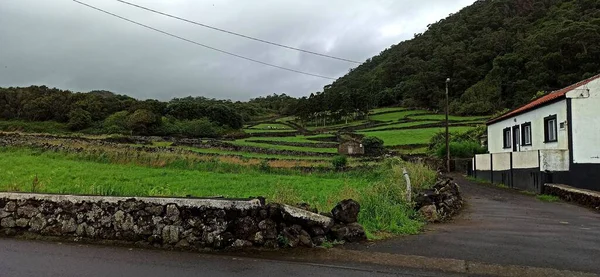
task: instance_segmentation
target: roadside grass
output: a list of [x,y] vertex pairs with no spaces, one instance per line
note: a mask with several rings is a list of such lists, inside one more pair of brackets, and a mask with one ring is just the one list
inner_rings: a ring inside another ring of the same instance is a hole
[[[449,115],[449,120],[456,121],[474,121],[483,123],[490,117],[474,116],[459,116]],[[410,119],[428,120],[445,121],[445,114],[429,114],[425,115],[411,115],[407,117]]]
[[66,124],[53,121],[34,121],[36,122],[17,120],[5,120],[0,122],[0,131],[13,132],[19,132],[40,133],[61,134],[68,133],[69,131]]
[[129,164],[119,164],[100,154],[65,153],[13,148],[0,150],[0,191],[33,191],[32,183],[35,177],[38,181],[34,192],[49,193],[130,196],[178,196],[242,198],[264,196],[270,201],[276,201],[288,204],[307,203],[321,211],[329,211],[340,200],[351,198],[357,200],[362,205],[359,221],[365,228],[369,238],[374,239],[384,238],[397,234],[415,234],[421,231],[425,223],[412,208],[413,204],[405,199],[405,186],[401,168],[406,167],[410,174],[414,189],[430,187],[434,182],[436,174],[423,165],[408,163],[396,159],[390,160],[376,168],[343,172],[315,172],[307,174],[297,170],[264,168],[257,166],[246,166],[224,163],[212,160],[190,164],[184,161],[158,162],[159,167],[139,165],[140,161]]
[[423,110],[403,110],[396,112],[390,113],[376,114],[369,117],[370,120],[383,121],[396,121],[407,118],[408,116],[413,115],[428,113],[430,112]]
[[[397,130],[375,131],[361,131],[357,132],[368,136],[374,136],[379,138],[383,140],[385,146],[409,145],[412,144],[425,144],[429,143],[430,139],[437,133],[445,129],[442,127],[437,127],[435,128],[427,128],[415,129]],[[450,132],[464,132],[473,128],[471,127],[450,127]]]
[[556,196],[552,195],[547,195],[543,194],[541,195],[537,195],[536,198],[541,201],[546,202],[556,202],[560,201],[560,198]]

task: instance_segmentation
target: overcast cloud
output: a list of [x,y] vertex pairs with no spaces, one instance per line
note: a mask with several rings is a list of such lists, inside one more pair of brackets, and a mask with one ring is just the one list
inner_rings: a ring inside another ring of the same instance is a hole
[[[0,87],[39,85],[84,92],[97,89],[102,89],[143,99],[154,98],[163,100],[191,95],[242,100],[274,93],[285,93],[295,96],[303,96],[320,90],[332,81],[276,69],[236,58],[169,37],[96,11],[69,0],[0,0]],[[393,44],[413,37],[414,33],[424,32],[427,25],[447,16],[474,2],[474,0],[326,0],[253,0],[128,0],[131,2],[202,23],[283,44],[353,60],[364,61]],[[111,0],[80,0],[86,3],[198,42],[265,62],[325,76],[340,77],[357,65],[281,48],[215,31],[148,12]]]

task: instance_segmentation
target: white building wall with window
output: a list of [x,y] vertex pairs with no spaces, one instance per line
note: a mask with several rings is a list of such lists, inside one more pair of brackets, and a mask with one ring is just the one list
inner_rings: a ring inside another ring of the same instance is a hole
[[[526,151],[552,149],[568,150],[568,131],[566,98],[554,103],[539,107],[524,113],[491,124],[487,126],[488,138],[488,152],[493,153],[514,152],[514,137],[513,127],[518,126],[516,151]],[[556,116],[556,136],[557,140],[553,142],[546,142],[546,134],[545,119],[551,116]],[[531,132],[531,145],[523,145],[522,134],[523,127],[530,123]],[[509,135],[510,139],[508,148],[505,144],[505,135]],[[504,132],[508,129],[509,133]],[[600,106],[595,107],[600,108]]]

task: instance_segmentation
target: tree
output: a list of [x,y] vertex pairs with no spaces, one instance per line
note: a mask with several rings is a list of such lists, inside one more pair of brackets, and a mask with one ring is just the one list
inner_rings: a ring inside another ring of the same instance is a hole
[[145,135],[148,134],[151,129],[160,125],[160,118],[150,111],[143,109],[139,109],[129,116],[127,120],[127,125],[128,129],[132,131],[133,133]]
[[113,114],[106,118],[103,123],[104,130],[108,133],[122,133],[127,131],[128,125],[128,119],[129,113],[126,111],[121,111]]
[[89,112],[86,111],[82,109],[78,108],[78,109],[73,110],[69,113],[68,117],[69,117],[68,125],[69,129],[73,130],[75,131],[84,129],[90,126],[92,122],[92,118]]

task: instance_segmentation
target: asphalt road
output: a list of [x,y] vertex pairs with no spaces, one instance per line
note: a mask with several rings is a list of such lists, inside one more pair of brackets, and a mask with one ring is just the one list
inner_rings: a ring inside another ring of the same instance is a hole
[[475,184],[459,176],[455,176],[468,203],[467,207],[455,221],[447,224],[430,225],[430,230],[421,235],[405,237],[371,244],[348,246],[352,249],[410,255],[468,260],[496,264],[529,266],[600,273],[600,214],[596,212],[568,203],[550,203],[539,201],[534,197],[517,192],[488,185]]
[[173,276],[181,277],[190,276],[242,276],[246,277],[259,276],[340,276],[348,277],[371,276],[381,277],[394,276],[459,276],[453,275],[396,268],[374,267],[355,265],[342,265],[338,264],[334,266],[236,257],[227,256],[152,250],[90,245],[61,244],[52,242],[32,241],[24,241],[8,239],[0,239],[0,277],[49,276],[73,277],[118,276],[136,277]]

